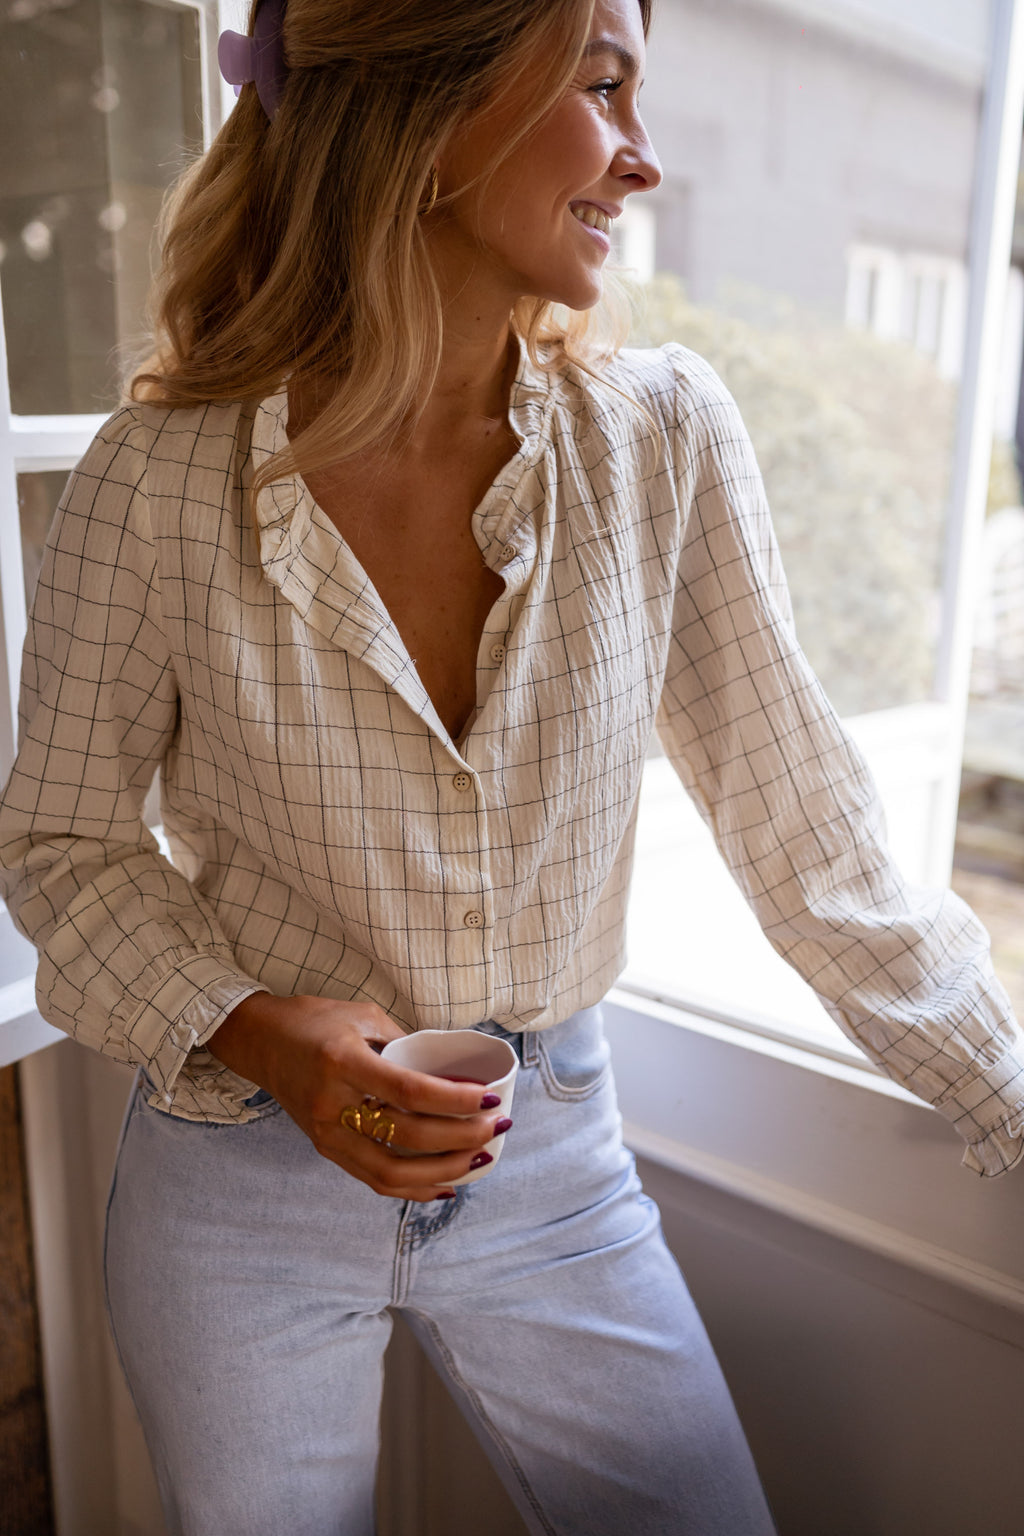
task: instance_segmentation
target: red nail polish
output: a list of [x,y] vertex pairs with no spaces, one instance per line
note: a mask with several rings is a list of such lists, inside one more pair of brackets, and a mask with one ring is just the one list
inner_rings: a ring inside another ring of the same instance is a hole
[[493,1133],[495,1136],[503,1134],[512,1128],[513,1122],[509,1117],[503,1117],[496,1122],[493,1129]]
[[484,1150],[475,1155],[470,1164],[470,1169],[473,1170],[483,1167],[493,1162],[493,1157]]
[[499,1106],[501,1102],[500,1096],[492,1093],[484,1094],[479,1107],[483,1110],[491,1109]]
[[451,1190],[443,1192],[434,1198],[437,1200],[449,1200],[455,1198],[456,1194],[456,1190]]

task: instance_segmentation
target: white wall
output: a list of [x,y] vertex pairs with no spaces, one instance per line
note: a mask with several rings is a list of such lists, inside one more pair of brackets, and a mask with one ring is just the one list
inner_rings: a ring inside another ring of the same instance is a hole
[[1019,1314],[969,1297],[957,1289],[850,1244],[650,1164],[644,1167],[645,1185],[661,1205],[668,1239],[685,1272],[727,1374],[783,1536],[1020,1536],[1024,1483],[1019,1407],[1024,1324]]
[[893,53],[901,53],[968,78],[982,76],[991,19],[991,5],[984,0],[759,0],[766,7],[786,11],[804,20],[880,46]]

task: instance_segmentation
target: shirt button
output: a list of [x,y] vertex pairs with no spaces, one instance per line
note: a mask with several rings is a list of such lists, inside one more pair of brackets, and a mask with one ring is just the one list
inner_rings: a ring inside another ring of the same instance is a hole
[[453,786],[458,792],[463,792],[469,789],[471,785],[471,780],[470,775],[464,772],[458,772],[453,777]]
[[508,562],[514,559],[518,553],[518,549],[516,545],[512,543],[508,543],[502,548],[501,557],[503,561]]
[[505,655],[505,645],[497,643],[490,647],[490,657],[496,663],[501,663]]
[[481,928],[484,924],[484,914],[478,910],[469,910],[464,917],[464,925],[469,928]]

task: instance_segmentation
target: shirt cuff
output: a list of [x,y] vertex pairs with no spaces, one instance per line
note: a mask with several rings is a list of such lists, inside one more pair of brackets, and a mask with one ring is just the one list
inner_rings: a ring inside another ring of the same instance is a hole
[[195,1111],[196,1088],[204,1100],[215,1082],[220,1096],[238,1113],[230,1118],[245,1118],[244,1103],[255,1094],[258,1085],[246,1081],[202,1049],[234,1006],[251,994],[270,990],[215,954],[201,953],[189,956],[164,975],[130,1020],[125,1031],[132,1059],[143,1064],[155,1090],[148,1101],[162,1110]]
[[967,1144],[962,1161],[963,1166],[982,1177],[996,1177],[1010,1170],[1024,1158],[1024,1068],[1018,1055],[1010,1053],[985,1068],[983,1072],[937,1107],[953,1124]]
[[1024,1157],[1024,1134],[1012,1130],[1009,1125],[995,1130],[982,1140],[968,1144],[962,1160],[962,1166],[982,1177],[989,1178],[997,1177],[1015,1167]]

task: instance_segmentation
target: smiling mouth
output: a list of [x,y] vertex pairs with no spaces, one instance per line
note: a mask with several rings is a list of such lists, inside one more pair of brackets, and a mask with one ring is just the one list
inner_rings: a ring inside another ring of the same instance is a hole
[[611,218],[593,205],[583,204],[571,205],[570,211],[578,221],[591,227],[606,235],[610,235],[612,226]]

